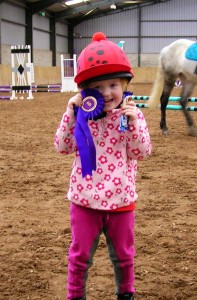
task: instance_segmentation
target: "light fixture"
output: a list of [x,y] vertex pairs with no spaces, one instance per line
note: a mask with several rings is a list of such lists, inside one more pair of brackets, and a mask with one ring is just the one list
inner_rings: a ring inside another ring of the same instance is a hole
[[89,1],[87,0],[69,0],[71,1],[66,1],[65,4],[69,6],[72,5],[78,4],[81,3]]
[[134,0],[132,1],[125,1],[122,3],[127,4],[139,4],[144,2],[144,0]]
[[116,5],[114,4],[113,4],[109,7],[112,9],[116,9]]
[[41,11],[40,10],[39,15],[45,17],[45,11]]

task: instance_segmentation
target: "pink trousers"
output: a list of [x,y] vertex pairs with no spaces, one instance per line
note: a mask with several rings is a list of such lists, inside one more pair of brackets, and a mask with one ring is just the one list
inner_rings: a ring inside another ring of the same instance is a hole
[[98,245],[101,233],[104,233],[110,258],[114,268],[116,290],[115,294],[122,294],[131,292],[135,292],[134,285],[134,257],[135,253],[134,244],[134,230],[135,216],[134,211],[122,212],[108,212],[91,209],[76,205],[72,203],[70,209],[70,213],[72,236],[72,242],[69,250],[68,259],[68,271],[67,298],[68,300],[79,297],[86,298],[86,282],[88,275],[88,270],[92,264],[93,257]]

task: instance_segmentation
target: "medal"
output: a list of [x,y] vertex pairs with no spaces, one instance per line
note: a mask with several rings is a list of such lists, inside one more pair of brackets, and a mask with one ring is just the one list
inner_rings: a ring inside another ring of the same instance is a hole
[[[129,129],[128,122],[129,122],[129,118],[127,116],[123,115],[121,115],[120,122],[119,130],[122,132],[123,132]],[[123,105],[127,104],[131,99],[132,101],[131,95],[134,93],[128,92],[124,92],[123,95],[124,99],[123,97]]]

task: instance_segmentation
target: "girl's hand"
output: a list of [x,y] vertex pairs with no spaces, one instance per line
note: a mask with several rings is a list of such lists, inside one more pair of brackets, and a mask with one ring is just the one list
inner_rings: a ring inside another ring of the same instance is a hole
[[124,115],[129,117],[131,121],[132,121],[136,120],[137,116],[137,108],[134,101],[131,100],[129,101],[121,107],[122,111],[122,115],[123,113]]
[[74,106],[79,107],[83,106],[82,105],[82,95],[79,93],[77,94],[76,95],[69,99],[68,104],[68,108],[72,109],[73,110],[74,110]]

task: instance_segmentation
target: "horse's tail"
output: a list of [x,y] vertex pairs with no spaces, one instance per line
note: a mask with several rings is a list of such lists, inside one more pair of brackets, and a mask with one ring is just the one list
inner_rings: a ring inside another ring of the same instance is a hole
[[164,82],[164,74],[162,66],[160,65],[158,68],[158,69],[155,81],[154,82],[151,94],[148,101],[147,102],[148,107],[151,109],[153,109],[157,107],[159,103],[161,95],[163,90]]

